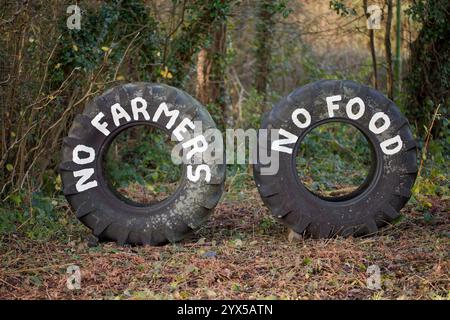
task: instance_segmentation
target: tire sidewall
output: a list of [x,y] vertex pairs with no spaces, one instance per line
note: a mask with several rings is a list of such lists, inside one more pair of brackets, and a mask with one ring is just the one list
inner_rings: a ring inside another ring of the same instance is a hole
[[[76,179],[72,172],[87,167],[75,164],[72,160],[73,144],[63,146],[63,164],[71,170],[60,170],[66,196],[75,212],[89,211],[79,219],[93,231],[97,225],[101,224],[106,226],[99,236],[108,240],[118,240],[114,230],[125,229],[129,232],[140,233],[162,233],[161,240],[166,237],[171,241],[178,241],[191,229],[198,227],[206,218],[219,199],[223,189],[224,165],[219,164],[203,159],[201,163],[191,163],[194,171],[198,165],[206,164],[210,167],[212,184],[205,182],[203,173],[199,181],[193,182],[188,179],[186,173],[187,164],[182,164],[182,177],[175,192],[165,199],[155,204],[147,205],[138,205],[121,197],[110,187],[106,177],[103,159],[111,142],[123,131],[139,125],[147,125],[161,129],[170,135],[180,122],[185,118],[195,121],[201,121],[203,129],[215,128],[215,124],[209,114],[197,101],[180,90],[165,85],[146,83],[136,83],[114,87],[95,99],[87,105],[82,115],[74,121],[68,136],[79,143],[95,149],[95,162],[86,166],[94,168],[94,174],[90,179],[97,181],[98,186],[82,192],[74,190]],[[130,100],[136,97],[146,99],[150,120],[133,120]],[[152,121],[154,112],[162,102],[165,102],[170,110],[176,109],[180,112],[173,126],[168,130],[165,126],[169,119],[163,113],[157,123]],[[132,117],[131,121],[121,121],[119,126],[115,127],[110,110],[113,103],[118,103]],[[101,112],[105,115],[101,122],[107,122],[110,133],[107,137],[88,122]]]
[[[281,219],[294,229],[299,220],[305,219],[310,221],[311,226],[317,228],[325,225],[334,230],[341,230],[349,226],[363,225],[368,218],[374,219],[379,227],[385,223],[383,215],[387,205],[391,206],[398,210],[403,206],[407,199],[400,199],[395,195],[399,193],[400,189],[411,188],[415,178],[409,179],[408,186],[403,186],[402,175],[415,171],[416,153],[407,153],[412,137],[406,121],[394,104],[377,91],[350,81],[327,80],[317,82],[298,89],[293,92],[275,106],[263,124],[264,129],[283,129],[299,137],[291,154],[279,152],[279,171],[273,176],[265,176],[260,174],[260,169],[255,170],[255,177],[258,186],[271,185],[280,196],[268,197],[262,197],[264,202],[271,208],[276,207],[275,217]],[[372,172],[363,184],[367,184],[360,193],[353,197],[339,201],[332,201],[324,199],[314,194],[303,185],[298,177],[295,160],[299,146],[309,132],[314,128],[322,124],[331,122],[341,122],[351,124],[364,134],[372,150]],[[386,131],[378,135],[369,130],[369,121],[375,112],[384,112],[391,119],[391,125]],[[365,111],[362,117],[356,120],[349,119],[346,113],[345,107],[348,101],[355,97],[359,97],[365,102]],[[403,142],[402,150],[393,155],[385,155],[380,148],[380,142],[399,134]],[[311,114],[311,124],[305,129],[298,128],[291,119],[292,112],[298,108],[305,108]],[[332,119],[329,116],[325,98],[334,95],[341,95],[343,99],[336,104],[340,106]]]

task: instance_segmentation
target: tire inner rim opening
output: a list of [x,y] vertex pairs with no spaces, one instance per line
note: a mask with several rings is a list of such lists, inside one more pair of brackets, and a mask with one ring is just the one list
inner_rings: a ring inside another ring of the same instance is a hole
[[362,132],[355,126],[349,122],[337,121],[326,121],[313,127],[297,142],[294,165],[299,181],[308,191],[322,199],[330,201],[342,201],[352,199],[365,191],[372,181],[376,166],[375,153],[373,146]]
[[116,134],[106,147],[102,157],[103,174],[108,184],[109,189],[121,199],[129,204],[139,206],[146,206],[153,205],[170,198],[179,187],[183,171],[183,166],[174,164],[171,159],[171,152],[176,143],[170,139],[170,134],[164,130],[153,125],[141,124],[126,128]]

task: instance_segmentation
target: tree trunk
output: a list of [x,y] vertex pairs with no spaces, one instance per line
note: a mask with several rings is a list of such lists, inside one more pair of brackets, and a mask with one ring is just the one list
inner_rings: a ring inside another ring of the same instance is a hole
[[[447,38],[450,33],[450,2],[447,0],[434,0],[425,2],[423,7],[421,2],[414,2],[413,6],[417,13],[415,19],[421,23],[421,28],[415,40],[411,45],[411,54],[409,60],[408,74],[404,82],[408,100],[405,110],[406,116],[410,119],[414,119],[417,123],[417,131],[419,136],[425,137],[431,128],[426,127],[432,122],[432,117],[439,105],[443,108],[450,108],[450,43]],[[446,125],[444,121],[438,121],[433,127],[431,131],[434,137],[439,137],[440,132],[446,134],[443,130]],[[446,115],[444,111],[443,119]]]
[[198,54],[197,67],[197,73],[196,94],[196,98],[203,104],[208,104],[210,95],[210,88],[211,78],[210,80],[212,61],[208,53],[208,49],[202,48]]
[[262,0],[258,3],[257,14],[256,33],[255,37],[256,43],[256,50],[255,83],[254,81],[255,88],[259,94],[263,96],[263,100],[267,101],[267,87],[269,79],[270,69],[272,44],[273,40],[274,14],[274,10],[271,10],[274,0]]
[[392,15],[392,0],[386,0],[387,8],[386,28],[385,35],[385,50],[387,69],[387,74],[386,72],[387,80],[386,86],[387,88],[387,95],[392,101],[394,97],[393,92],[393,75],[392,60],[391,41],[390,37],[391,33]]
[[[372,61],[373,72],[372,79],[373,87],[378,90],[378,83],[377,68],[377,64],[375,46],[374,31],[373,29],[369,29],[369,36],[370,40],[369,41],[369,45],[371,53]],[[370,15],[367,11],[367,0],[364,0],[363,3],[364,10],[367,20],[370,16]]]
[[[170,61],[173,69],[173,78],[170,84],[181,87],[191,66],[192,59],[198,51],[199,47],[203,44],[205,40],[210,34],[213,26],[226,19],[227,12],[222,12],[220,8],[216,8],[205,2],[205,4],[198,7],[197,10],[199,9],[198,18],[193,20],[190,24],[183,25],[183,23],[180,24],[181,30],[174,39],[170,41],[171,43],[170,47],[174,49],[164,56],[163,65],[166,65],[168,61]],[[221,15],[225,15],[225,17],[221,17]]]
[[401,57],[401,4],[401,0],[397,0],[396,17],[396,49],[395,68],[396,82],[397,92],[401,92],[401,62],[402,64]]
[[197,72],[196,95],[198,100],[205,105],[213,104],[220,109],[222,115],[221,120],[222,124],[230,121],[226,121],[227,116],[227,103],[225,83],[225,66],[226,44],[226,22],[215,23],[212,29],[212,43],[210,47],[202,48],[198,55],[197,66]]

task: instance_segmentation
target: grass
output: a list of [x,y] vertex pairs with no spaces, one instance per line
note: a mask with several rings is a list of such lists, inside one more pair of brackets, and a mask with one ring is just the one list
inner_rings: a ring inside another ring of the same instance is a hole
[[[414,196],[402,211],[402,218],[373,236],[364,238],[338,238],[323,240],[289,238],[287,228],[275,221],[261,201],[247,167],[228,168],[231,173],[226,182],[224,196],[208,223],[182,242],[159,247],[122,247],[112,243],[98,243],[93,241],[88,230],[76,219],[62,196],[54,198],[34,193],[29,200],[25,194],[17,194],[11,197],[14,205],[0,208],[0,299],[450,299],[449,253],[450,243],[450,194],[444,152],[434,152],[434,158],[427,162],[413,189]],[[69,290],[66,283],[69,276],[66,269],[72,265],[80,266],[81,275],[81,290]],[[368,267],[378,265],[381,273],[381,288],[374,290],[367,287]]]
[[[191,237],[180,243],[159,247],[121,247],[111,243],[89,244],[88,233],[71,214],[68,219],[65,236],[57,235],[44,241],[32,240],[17,232],[1,237],[0,299],[249,299],[450,299],[450,293],[448,249],[449,245],[449,201],[429,196],[433,217],[428,220],[410,204],[403,210],[404,216],[399,222],[384,229],[381,233],[369,238],[340,238],[324,240],[302,239],[289,243],[286,228],[273,220],[259,199],[259,195],[253,187],[245,191],[230,193],[218,207],[209,222]],[[78,265],[81,271],[81,290],[70,290],[65,286],[68,276],[66,272],[68,265]],[[381,290],[372,290],[367,287],[367,268],[371,265],[378,265],[381,270]]]

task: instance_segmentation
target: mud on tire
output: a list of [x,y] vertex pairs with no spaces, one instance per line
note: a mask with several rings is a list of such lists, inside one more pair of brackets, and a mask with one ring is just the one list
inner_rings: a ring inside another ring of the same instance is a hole
[[[193,121],[202,121],[203,130],[216,127],[214,122],[204,107],[194,99],[182,91],[166,85],[143,83],[121,85],[111,89],[88,104],[82,114],[76,117],[63,146],[63,158],[60,168],[64,193],[79,220],[93,231],[93,234],[101,240],[115,241],[121,244],[145,244],[158,245],[181,240],[194,229],[203,224],[221,197],[225,175],[225,166],[213,163],[208,163],[211,175],[208,183],[205,178],[205,172],[201,173],[201,177],[196,183],[187,179],[187,164],[183,164],[183,175],[176,191],[169,197],[155,204],[139,205],[131,203],[118,196],[107,184],[102,160],[111,141],[122,131],[133,126],[145,124],[155,126],[166,131],[170,135],[183,119],[187,118]],[[171,118],[162,113],[157,122],[153,122],[153,115],[163,101],[170,111],[178,110],[179,114],[169,131],[166,127]],[[141,112],[136,119],[133,115],[130,100],[139,97],[146,101],[150,119],[146,119]],[[131,122],[121,118],[117,127],[111,114],[111,106],[118,103],[131,116]],[[100,113],[104,114],[97,123],[107,123],[106,129],[110,132],[107,136],[92,125],[92,121]],[[79,145],[85,146],[80,150],[95,153],[95,160],[89,159],[91,154],[80,153],[81,161],[73,162],[74,150]],[[197,164],[193,164],[194,172]]]

